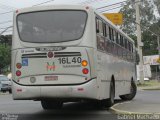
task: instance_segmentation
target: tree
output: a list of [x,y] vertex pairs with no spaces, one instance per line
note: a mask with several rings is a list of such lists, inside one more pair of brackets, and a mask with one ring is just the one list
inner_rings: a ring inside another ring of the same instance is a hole
[[11,61],[11,57],[10,46],[5,46],[1,44],[0,45],[0,74],[1,72],[1,71],[5,66],[10,65]]
[[11,46],[12,36],[10,35],[1,35],[0,38],[0,74],[2,70],[2,69],[7,66],[11,64],[11,51],[10,53]]
[[[126,1],[126,3],[122,9],[120,9],[120,13],[124,14],[123,15],[124,20],[123,23],[120,28],[126,33],[130,36],[135,36],[136,27],[135,22],[136,22],[135,9],[135,0],[132,0],[132,2],[130,1]],[[153,4],[147,0],[141,0],[140,3],[140,9],[141,13],[140,11],[141,21],[141,25],[146,27],[149,28],[151,24],[156,22],[156,18],[154,14],[154,4]],[[144,31],[142,28],[142,32]]]
[[6,45],[4,46],[11,45],[12,39],[12,35],[1,35],[0,38],[0,43]]
[[155,5],[157,8],[159,14],[160,16],[160,0],[153,0]]
[[[142,42],[144,42],[143,53],[143,55],[150,55],[157,54],[157,52],[158,52],[156,48],[157,48],[157,40],[156,36],[151,34],[148,30],[150,30],[156,33],[160,31],[159,26],[158,20],[155,16],[154,14],[155,8],[154,2],[150,2],[149,0],[141,0],[140,7],[141,24],[142,34]],[[136,43],[136,32],[135,34],[136,28],[136,20],[134,4],[135,4],[135,0],[132,0],[132,2],[128,1],[127,0],[126,5],[120,10],[121,14],[122,12],[124,17],[124,22],[122,26],[121,27],[122,30],[126,33],[133,39],[134,39]],[[160,4],[160,0],[158,0],[159,2]]]

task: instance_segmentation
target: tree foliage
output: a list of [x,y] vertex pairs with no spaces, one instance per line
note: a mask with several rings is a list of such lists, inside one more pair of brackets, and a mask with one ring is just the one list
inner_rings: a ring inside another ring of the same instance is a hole
[[[11,61],[11,57],[10,46],[6,46],[2,44],[0,44],[0,69],[1,69],[8,65],[10,65]],[[0,70],[0,71],[1,71],[2,70]]]
[[[158,40],[156,35],[152,34],[146,30],[146,31],[143,32],[143,39],[144,45],[143,49],[144,51],[144,55],[149,55],[158,54],[158,48],[157,50],[158,46]],[[160,34],[160,19],[158,22],[151,25],[149,29],[150,30],[154,33],[158,35],[160,35],[159,32]]]
[[[151,55],[156,54],[158,53],[157,46],[157,36],[153,35],[153,34],[147,30],[150,30],[157,34],[159,34],[160,32],[160,22],[156,16],[155,15],[155,8],[158,8],[159,6],[159,13],[160,11],[160,0],[154,0],[154,2],[152,2],[149,0],[141,0],[140,3],[140,13],[142,36],[142,42],[144,42],[143,53],[143,55]],[[123,24],[120,28],[126,33],[133,39],[136,40],[136,18],[135,13],[136,15],[135,6],[135,0],[132,0],[132,3],[131,1],[127,1],[123,8],[119,11],[122,13],[123,13],[124,20]],[[155,4],[156,3],[158,4]]]
[[158,11],[158,12],[160,16],[160,0],[153,0],[156,7]]
[[[136,35],[135,30],[136,32],[136,17],[135,4],[135,0],[132,0],[132,3],[130,0],[128,1],[127,1],[123,8],[119,12],[123,14],[124,21],[123,19],[123,24],[120,28],[126,33],[130,36]],[[156,18],[154,14],[154,4],[153,4],[148,0],[141,0],[140,3],[140,7],[141,25],[146,27],[149,28],[151,24],[151,23],[155,23],[156,22]],[[142,29],[142,33],[144,30],[145,29]]]
[[12,39],[11,35],[4,35],[0,36],[0,72],[1,74],[1,70],[5,67],[11,64],[11,37]]

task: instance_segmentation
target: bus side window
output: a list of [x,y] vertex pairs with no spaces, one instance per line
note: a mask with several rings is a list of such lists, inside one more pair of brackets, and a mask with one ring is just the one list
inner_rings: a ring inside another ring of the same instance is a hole
[[132,43],[128,42],[128,49],[131,53],[131,44]]
[[123,37],[124,36],[120,35],[120,44],[122,48],[123,46]]
[[135,60],[134,59],[133,46],[132,42],[131,44],[131,61]]
[[108,39],[109,35],[109,27],[106,23],[106,36]]
[[99,33],[102,37],[103,35],[103,24],[102,20],[98,20],[99,22]]
[[106,37],[107,37],[106,26],[105,22],[104,24],[103,22],[103,36]]
[[127,45],[128,42],[126,38],[124,40],[124,45],[127,50],[128,47],[128,43]]
[[115,30],[111,29],[111,33],[112,39],[110,40],[114,41],[114,31]]
[[111,41],[112,38],[111,27],[109,27],[109,38]]
[[97,17],[96,20],[96,33],[99,33],[99,21]]
[[117,31],[116,34],[116,43],[119,44],[119,35]]
[[99,35],[103,36],[103,32],[104,28],[103,29],[103,24],[102,20],[101,20],[97,18],[96,19],[96,33],[101,34]]
[[131,42],[131,51],[133,54],[133,44]]

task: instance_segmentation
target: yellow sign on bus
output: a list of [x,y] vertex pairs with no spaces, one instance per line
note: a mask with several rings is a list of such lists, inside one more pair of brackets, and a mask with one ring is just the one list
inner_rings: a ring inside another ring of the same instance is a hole
[[118,25],[122,25],[123,23],[123,17],[122,13],[104,13],[103,15],[113,23],[113,24]]

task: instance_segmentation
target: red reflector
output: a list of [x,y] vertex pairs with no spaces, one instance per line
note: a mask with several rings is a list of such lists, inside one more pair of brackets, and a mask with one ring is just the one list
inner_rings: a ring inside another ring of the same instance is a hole
[[22,92],[22,89],[17,89],[17,92]]
[[16,10],[16,14],[17,13],[20,11]]
[[17,63],[16,66],[19,70],[22,66],[21,63]]
[[16,71],[16,75],[19,76],[21,76],[21,71],[17,70],[19,71]]
[[53,57],[53,52],[48,52],[48,57],[51,58]]
[[78,88],[78,91],[83,91],[85,89],[82,88]]
[[85,68],[82,70],[83,74],[88,74],[89,70],[86,68]]
[[89,6],[86,6],[87,11],[89,8]]

